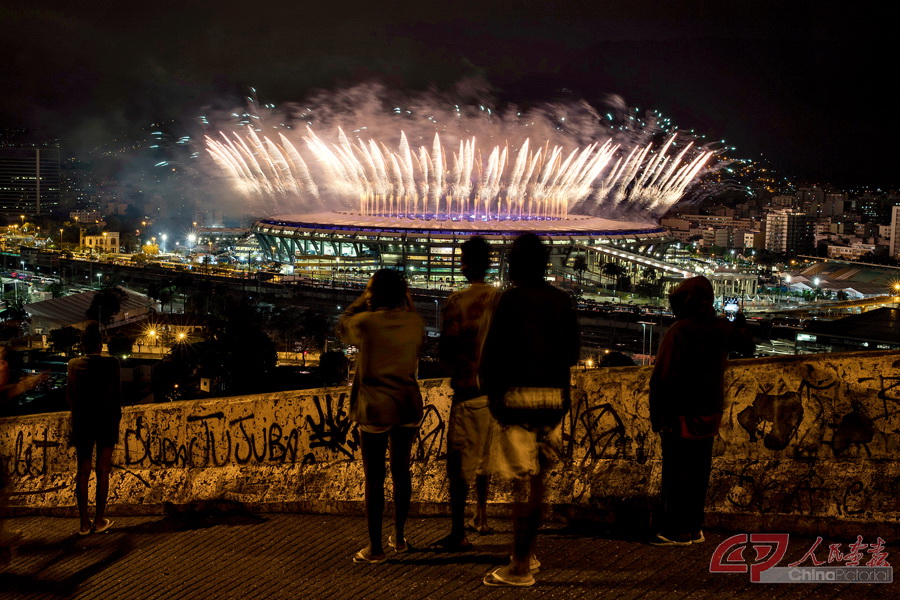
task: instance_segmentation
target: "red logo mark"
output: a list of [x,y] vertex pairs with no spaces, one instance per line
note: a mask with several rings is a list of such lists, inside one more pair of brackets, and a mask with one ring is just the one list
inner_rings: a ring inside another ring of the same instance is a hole
[[[746,573],[749,569],[751,582],[760,582],[760,573],[778,564],[786,553],[790,534],[738,534],[727,539],[716,548],[711,559],[709,569],[710,573]],[[754,562],[748,566],[743,553],[748,544],[748,539],[750,545],[755,551]]]

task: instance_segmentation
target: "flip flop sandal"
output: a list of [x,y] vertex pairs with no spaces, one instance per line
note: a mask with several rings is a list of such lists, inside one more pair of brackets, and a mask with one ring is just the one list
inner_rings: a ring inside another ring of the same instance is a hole
[[94,533],[102,533],[108,531],[111,527],[113,525],[114,521],[107,519],[106,520],[105,524],[101,526],[97,526],[95,522]]
[[533,586],[536,582],[533,576],[530,580],[520,581],[507,580],[501,577],[498,572],[501,567],[497,567],[483,578],[483,584],[487,586],[496,587],[528,587]]
[[412,549],[405,537],[403,539],[401,544],[395,544],[393,536],[389,536],[388,541],[390,547],[394,549],[396,553],[400,554],[409,552]]
[[364,550],[360,550],[354,555],[352,559],[354,563],[361,564],[379,564],[384,563],[387,559],[386,555],[380,558],[373,558],[370,556],[364,554]]
[[465,530],[477,533],[483,536],[492,534],[496,531],[490,526],[486,525],[482,527],[475,526],[474,520],[469,520],[465,525]]
[[[529,558],[529,570],[532,575],[539,573],[541,568],[542,564],[533,553]],[[509,554],[510,562],[514,559],[512,554]]]
[[467,552],[473,550],[474,546],[472,542],[466,539],[464,543],[460,541],[455,541],[448,536],[433,543],[430,547],[430,549],[445,552]]

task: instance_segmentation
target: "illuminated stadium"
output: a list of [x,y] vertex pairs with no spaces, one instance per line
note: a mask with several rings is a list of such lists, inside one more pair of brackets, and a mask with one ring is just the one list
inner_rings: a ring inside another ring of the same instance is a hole
[[470,236],[481,235],[495,248],[494,265],[489,277],[502,278],[507,251],[515,237],[524,232],[538,233],[551,249],[550,273],[571,272],[575,257],[582,256],[588,270],[616,254],[621,258],[636,258],[647,263],[666,264],[648,257],[668,239],[664,228],[644,223],[616,221],[595,217],[571,215],[563,220],[434,220],[367,216],[351,213],[329,212],[310,214],[277,216],[256,222],[253,228],[262,248],[273,261],[294,265],[295,273],[317,279],[365,280],[372,271],[385,267],[403,269],[413,284],[459,283],[463,281],[459,261],[459,246]]
[[371,124],[346,131],[340,125],[327,137],[309,123],[297,129],[260,123],[206,137],[209,154],[229,183],[249,204],[261,203],[272,216],[257,221],[252,228],[267,258],[293,268],[295,275],[332,281],[365,279],[372,271],[385,267],[402,269],[414,285],[432,286],[460,282],[459,245],[473,235],[482,235],[495,249],[493,278],[504,278],[507,251],[516,235],[535,232],[551,246],[550,275],[566,277],[597,273],[602,263],[616,262],[631,270],[650,267],[680,278],[687,272],[658,259],[669,240],[655,219],[683,197],[687,189],[696,182],[714,153],[670,132],[654,136],[626,137],[599,129],[585,139],[567,134],[555,124],[526,115],[512,128],[498,130],[493,120],[456,113],[439,118],[429,109],[426,121],[404,120],[396,137],[384,128],[384,117],[358,115],[352,120]]

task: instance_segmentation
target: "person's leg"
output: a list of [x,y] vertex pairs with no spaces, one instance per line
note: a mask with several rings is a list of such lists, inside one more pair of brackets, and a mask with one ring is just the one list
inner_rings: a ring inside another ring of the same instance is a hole
[[92,468],[92,464],[93,444],[76,444],[76,451],[77,468],[76,477],[76,499],[79,512],[80,522],[80,532],[85,533],[90,532],[92,525],[89,514],[88,499],[88,494],[89,480]]
[[548,468],[549,464],[545,453],[538,451],[539,469],[538,473],[531,475],[527,481],[529,487],[527,501],[523,508],[522,523],[520,527],[521,533],[517,533],[515,540],[514,557],[517,567],[516,572],[523,574],[529,573],[531,560],[535,553],[537,533],[541,523],[541,510],[544,493],[544,474]]
[[486,396],[478,400],[482,402],[473,412],[474,419],[473,444],[478,458],[475,479],[476,505],[473,523],[478,532],[484,534],[492,531],[487,522],[487,500],[489,481],[488,469],[487,465],[490,452],[490,446],[493,426],[493,422]]
[[102,530],[106,524],[105,512],[107,503],[112,456],[114,450],[114,446],[97,446],[96,479],[96,499],[95,526]]
[[445,541],[460,545],[464,544],[466,540],[465,525],[465,509],[468,492],[468,485],[462,473],[462,458],[460,450],[450,448],[447,452],[447,474],[448,478],[451,513],[451,532]]
[[699,440],[685,440],[688,444],[688,466],[685,470],[685,510],[683,520],[685,531],[689,533],[692,540],[698,539],[702,530],[705,514],[705,505],[711,470],[713,438]]
[[451,516],[451,529],[449,534],[435,544],[448,549],[455,549],[468,545],[465,532],[465,507],[468,491],[468,485],[463,473],[463,453],[465,441],[465,424],[463,420],[464,405],[461,401],[452,405],[449,419],[447,441],[446,470],[448,481]]
[[691,489],[693,484],[690,446],[690,441],[672,434],[663,434],[662,439],[662,472],[661,489],[663,504],[662,535],[668,539],[677,542],[685,542],[690,540],[690,518],[692,493],[696,496],[696,491]]
[[476,528],[483,533],[492,531],[488,525],[487,520],[487,499],[489,483],[489,475],[485,474],[478,474],[475,479],[476,501],[476,510],[474,518],[474,523]]
[[398,548],[404,545],[405,537],[405,527],[410,508],[412,491],[410,468],[411,450],[418,431],[416,427],[395,427],[390,430],[390,465],[393,484],[394,519],[394,542]]
[[368,555],[374,558],[384,557],[384,553],[382,541],[382,525],[384,509],[384,481],[386,473],[385,461],[388,439],[388,433],[368,433],[361,430],[361,449],[365,481],[365,501],[367,518],[369,542]]
[[[534,578],[531,573],[531,560],[534,553],[536,537],[540,522],[541,504],[543,496],[543,474],[547,464],[546,456],[538,449],[537,433],[528,430],[527,435],[518,437],[518,443],[522,445],[520,449],[524,454],[536,455],[537,461],[530,470],[513,481],[514,502],[513,507],[513,546],[510,564],[491,573],[506,581],[527,585],[533,584]],[[489,585],[488,581],[489,575],[483,582]],[[525,446],[534,446],[530,450]]]

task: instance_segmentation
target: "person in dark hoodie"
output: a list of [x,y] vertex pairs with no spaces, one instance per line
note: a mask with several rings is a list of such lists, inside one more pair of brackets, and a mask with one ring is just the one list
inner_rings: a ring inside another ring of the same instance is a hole
[[668,330],[661,343],[650,382],[650,417],[653,431],[660,434],[662,446],[662,488],[663,512],[660,532],[649,543],[662,546],[682,546],[705,541],[702,529],[706,496],[711,469],[713,442],[719,428],[724,407],[724,376],[726,361],[730,353],[736,352],[743,356],[752,356],[754,345],[742,314],[738,314],[733,322],[717,316],[713,307],[714,292],[711,283],[705,277],[699,276],[684,281],[668,296],[676,321]]

